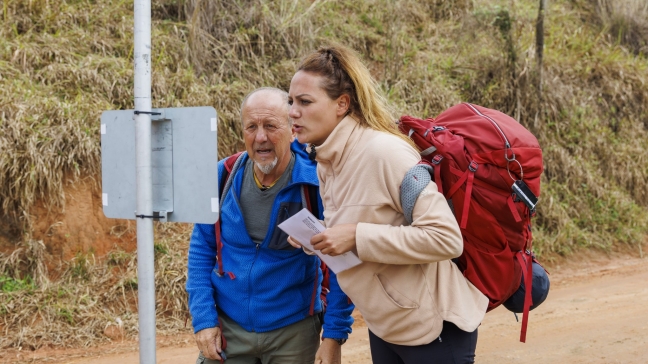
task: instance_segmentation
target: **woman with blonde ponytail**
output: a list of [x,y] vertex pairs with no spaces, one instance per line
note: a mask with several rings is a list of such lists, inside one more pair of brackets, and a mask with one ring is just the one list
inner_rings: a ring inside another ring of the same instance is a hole
[[[434,182],[430,182],[419,196],[413,209],[411,225],[406,222],[400,200],[400,185],[409,169],[419,162],[420,156],[412,141],[399,132],[386,104],[368,70],[353,51],[340,44],[320,48],[304,58],[292,79],[289,92],[290,116],[293,120],[293,131],[300,142],[310,144],[310,156],[318,162],[317,170],[324,209],[326,230],[312,238],[313,248],[333,257],[353,250],[364,263],[336,275],[338,283],[360,311],[368,327],[373,362],[377,364],[473,363],[477,339],[477,329],[486,311],[488,299],[466,279],[451,260],[462,253],[463,243],[458,225],[443,195],[439,193]],[[325,337],[316,356],[316,363],[339,362],[341,340]],[[289,237],[289,242],[295,246],[300,245]]]

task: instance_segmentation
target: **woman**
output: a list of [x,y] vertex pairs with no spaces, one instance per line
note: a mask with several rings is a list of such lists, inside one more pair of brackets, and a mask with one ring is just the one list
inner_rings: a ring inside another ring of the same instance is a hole
[[371,352],[374,363],[417,363],[473,363],[479,325],[487,308],[487,298],[466,279],[451,260],[461,254],[463,245],[459,228],[446,201],[432,181],[420,195],[413,210],[413,222],[409,226],[403,216],[399,187],[407,171],[419,162],[420,156],[410,140],[399,132],[368,70],[351,50],[338,45],[321,48],[304,59],[291,81],[289,95],[294,132],[301,143],[309,143],[318,163],[317,169],[324,208],[326,231],[313,237],[311,242],[316,250],[335,256],[352,250],[364,263],[337,275],[340,286],[360,311],[369,329]]

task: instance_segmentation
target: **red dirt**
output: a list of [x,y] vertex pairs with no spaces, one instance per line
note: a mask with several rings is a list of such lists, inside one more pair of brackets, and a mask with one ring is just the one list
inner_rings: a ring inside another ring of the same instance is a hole
[[[38,202],[32,210],[34,224],[33,229],[33,239],[43,241],[52,259],[48,261],[50,265],[60,261],[68,261],[78,254],[92,254],[99,259],[117,247],[128,252],[134,251],[136,247],[135,224],[127,220],[108,219],[103,215],[100,189],[94,185],[90,177],[73,183],[67,183],[64,189],[65,199],[65,205],[63,209],[53,208],[48,210],[43,202]],[[48,266],[50,272],[55,271],[56,267]]]
[[[550,268],[552,285],[548,300],[531,313],[526,345],[519,342],[519,325],[511,313],[501,307],[488,314],[480,327],[476,363],[645,363],[648,359],[648,338],[645,334],[648,330],[648,265],[645,258],[638,258],[639,253],[609,254],[589,252],[577,255],[569,260],[561,259],[554,261]],[[85,363],[91,357],[94,364],[107,364],[111,363],[134,364],[139,362],[137,340],[123,340],[112,344],[96,347],[64,350],[43,348],[33,352],[9,350],[0,353],[0,362],[10,363],[35,361],[53,363]],[[194,363],[197,354],[192,335],[187,333],[170,337],[158,337],[157,364]],[[343,349],[343,363],[358,364],[371,364],[366,327],[359,316],[351,337]]]

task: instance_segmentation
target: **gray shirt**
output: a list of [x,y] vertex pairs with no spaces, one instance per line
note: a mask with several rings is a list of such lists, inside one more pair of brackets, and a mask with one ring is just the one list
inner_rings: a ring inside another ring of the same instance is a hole
[[291,153],[291,159],[286,169],[280,178],[272,187],[262,191],[256,184],[254,177],[254,161],[249,157],[245,167],[240,199],[241,208],[247,231],[249,235],[255,243],[261,244],[265,238],[268,231],[274,201],[278,193],[290,182],[295,161],[295,156]]

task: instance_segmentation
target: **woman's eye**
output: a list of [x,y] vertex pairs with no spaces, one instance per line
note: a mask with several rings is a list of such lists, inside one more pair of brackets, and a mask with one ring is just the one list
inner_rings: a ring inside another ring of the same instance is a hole
[[288,104],[292,106],[293,105],[293,101],[291,99],[290,101],[289,99]]
[[303,105],[307,105],[311,103],[311,101],[309,100],[301,100],[301,102]]

